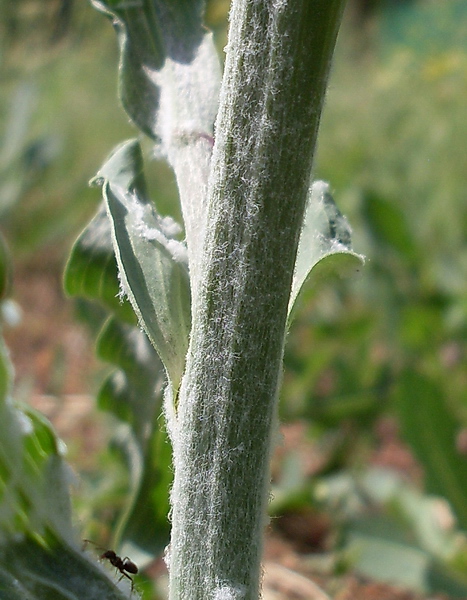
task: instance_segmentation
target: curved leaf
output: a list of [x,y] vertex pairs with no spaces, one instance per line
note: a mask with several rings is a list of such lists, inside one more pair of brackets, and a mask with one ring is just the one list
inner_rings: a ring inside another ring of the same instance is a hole
[[0,339],[0,550],[0,597],[4,600],[48,600],[52,598],[67,600],[79,600],[83,598],[91,600],[121,600],[128,598],[90,557],[82,552],[77,545],[72,525],[69,491],[71,473],[63,459],[63,445],[56,436],[50,424],[38,413],[29,408],[16,405],[8,395],[11,377],[11,371],[6,350]]
[[170,2],[159,0],[124,1],[120,0],[92,0],[93,5],[110,18],[117,32],[121,54],[119,92],[123,104],[130,117],[141,130],[154,139],[160,139],[163,143],[171,142],[167,139],[178,133],[186,134],[187,124],[191,132],[211,132],[217,109],[217,96],[220,74],[217,56],[211,35],[203,28],[201,16],[204,3],[200,0],[181,0]]
[[144,431],[155,415],[160,414],[161,400],[161,390],[165,380],[163,367],[154,349],[145,335],[139,328],[125,324],[113,318],[108,320],[99,335],[97,342],[97,354],[101,359],[110,363],[117,367],[119,371],[109,377],[100,391],[98,398],[100,408],[113,412],[119,419],[128,423],[141,440],[148,434]]
[[[98,394],[98,404],[101,409],[110,412],[127,426],[117,428],[113,443],[120,458],[125,462],[129,475],[128,491],[123,512],[119,516],[113,545],[121,555],[130,555],[141,567],[161,551],[168,543],[169,527],[168,519],[171,453],[161,418],[162,390],[165,383],[165,370],[153,346],[144,332],[134,325],[137,320],[129,302],[121,303],[116,261],[112,241],[113,222],[102,208],[77,241],[67,267],[65,281],[68,292],[99,300],[115,315],[105,323],[97,342],[97,355],[118,368],[104,382]],[[182,243],[166,234],[175,235],[179,228],[169,219],[160,218],[147,199],[141,152],[138,142],[129,142],[121,146],[109,159],[99,172],[96,181],[107,189],[107,196],[129,198],[136,198],[137,210],[149,215],[154,229],[148,232],[150,237],[156,236],[158,240],[135,242],[135,248],[143,254],[144,267],[158,261],[158,253],[162,253],[164,263],[170,267],[161,279],[151,279],[151,285],[164,294],[167,281],[163,278],[174,268],[184,283],[187,299],[186,306],[189,324],[189,291],[185,249]],[[129,237],[128,253],[134,252],[132,235],[137,236],[141,233],[135,229]],[[137,258],[124,255],[126,267],[131,269]],[[180,262],[170,259],[174,248]],[[180,364],[184,361],[184,350],[180,356]],[[150,311],[153,318],[154,310],[151,303]],[[138,225],[147,226],[142,220]]]
[[93,0],[94,6],[111,18],[118,35],[121,53],[120,68],[120,95],[124,106],[130,117],[142,131],[158,142],[158,153],[164,155],[174,169],[180,193],[191,271],[195,282],[198,271],[205,226],[205,199],[209,174],[211,154],[214,143],[213,130],[217,112],[221,73],[219,61],[212,37],[202,25],[202,12],[204,5],[203,0],[142,0],[138,1],[104,0]]
[[104,328],[98,340],[98,355],[120,368],[106,380],[98,396],[99,407],[110,412],[129,425],[129,431],[120,435],[116,441],[123,456],[129,467],[131,478],[128,505],[117,526],[116,543],[122,554],[131,556],[142,566],[165,548],[169,538],[169,490],[172,478],[171,466],[171,452],[161,420],[162,390],[164,379],[164,369],[143,331],[111,319]]
[[441,516],[447,514],[447,508],[439,497],[425,495],[394,471],[378,467],[372,467],[356,475],[346,471],[325,477],[321,483],[322,489],[321,500],[325,497],[329,506],[338,507],[346,527],[343,532],[344,552],[352,563],[352,570],[372,579],[387,581],[430,594],[446,594],[450,598],[467,598],[467,579],[465,575],[465,539],[454,520],[450,522]]
[[311,279],[315,285],[319,279],[326,279],[335,274],[342,275],[346,273],[359,270],[365,259],[351,249],[351,230],[349,224],[337,207],[330,193],[328,184],[322,181],[314,181],[310,189],[308,204],[298,249],[289,305],[289,320],[298,296],[305,283]]
[[117,265],[111,239],[111,227],[103,204],[95,216],[78,238],[74,244],[65,269],[64,282],[65,291],[70,295],[84,297],[95,300],[123,320],[129,323],[136,323],[134,312],[129,302],[120,297]]
[[190,325],[190,289],[185,245],[175,239],[180,230],[171,219],[159,217],[146,195],[146,189],[142,174],[142,158],[139,143],[133,140],[121,145],[98,173],[97,179],[103,181],[103,193],[112,227],[112,235],[122,285],[142,325],[164,364],[173,386],[177,390],[184,368]]
[[464,457],[455,445],[460,426],[443,397],[442,391],[434,381],[427,377],[407,369],[399,376],[396,394],[398,412],[402,427],[404,438],[408,442],[425,469],[427,487],[430,492],[442,495],[449,500],[462,527],[467,527],[467,464]]
[[16,537],[0,547],[0,597],[4,600],[90,600],[121,600],[140,597],[134,592],[122,592],[110,578],[96,562],[92,562],[92,557],[75,547],[70,547],[48,530],[40,541],[32,536]]
[[142,448],[130,432],[124,432],[115,440],[121,457],[127,465],[131,474],[128,503],[116,526],[115,543],[121,555],[131,556],[140,567],[144,567],[161,555],[169,542],[170,535],[169,510],[169,495],[173,476],[171,467],[172,461],[171,449],[166,432],[162,427],[161,419],[155,418],[153,422],[148,424],[148,441]]

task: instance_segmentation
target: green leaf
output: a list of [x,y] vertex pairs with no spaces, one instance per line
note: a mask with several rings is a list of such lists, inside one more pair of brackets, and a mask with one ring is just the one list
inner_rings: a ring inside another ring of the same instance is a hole
[[201,16],[204,3],[200,0],[181,0],[170,2],[163,0],[143,0],[136,2],[128,2],[120,0],[92,0],[93,5],[110,18],[117,32],[121,54],[119,92],[123,105],[130,117],[141,130],[154,139],[170,144],[170,138],[178,133],[186,134],[187,123],[191,132],[212,132],[217,106],[217,98],[220,75],[217,55],[210,35],[202,26]]
[[17,406],[8,395],[12,372],[5,347],[0,341],[0,571],[0,597],[4,600],[69,600],[85,598],[91,600],[122,600],[129,597],[117,589],[113,580],[99,568],[94,560],[80,550],[72,526],[69,487],[72,481],[72,475],[63,459],[64,447],[45,418],[30,408]]
[[111,363],[119,369],[118,375],[114,374],[108,379],[99,393],[99,404],[100,408],[111,411],[117,418],[128,423],[139,438],[147,437],[147,423],[152,421],[154,414],[159,414],[161,406],[161,390],[165,380],[163,367],[154,349],[145,334],[138,328],[121,322],[114,318],[108,320],[99,335],[97,343],[97,354],[101,359]]
[[398,410],[404,437],[412,448],[425,470],[427,488],[430,492],[444,496],[451,504],[461,525],[465,529],[467,525],[467,464],[464,457],[456,447],[456,438],[460,428],[460,423],[456,421],[438,385],[427,377],[407,369],[400,375],[396,396]]
[[375,193],[367,192],[364,196],[363,200],[362,211],[367,223],[369,231],[373,234],[377,244],[382,244],[395,250],[405,258],[410,260],[414,258],[416,253],[416,248],[414,242],[414,238],[409,229],[403,213],[398,206],[382,198]]
[[102,205],[95,216],[78,238],[73,246],[65,271],[64,280],[65,291],[70,295],[85,297],[97,301],[124,321],[131,323],[136,323],[134,312],[129,302],[121,298],[118,277],[118,269],[112,244],[110,223],[106,213],[104,205]]
[[430,590],[437,591],[441,591],[450,599],[455,599],[464,600],[467,596],[467,578],[465,575],[465,569],[461,571],[450,568],[447,564],[434,560],[430,565],[427,575],[427,583]]
[[156,138],[157,134],[154,130],[155,117],[159,101],[160,93],[157,85],[151,80],[150,73],[161,67],[165,59],[162,43],[162,36],[156,14],[148,0],[141,2],[127,2],[116,0],[101,1],[97,0],[92,0],[93,6],[110,18],[118,36],[121,54],[119,93],[124,107],[131,118],[139,128],[151,137]]
[[12,279],[12,261],[7,246],[6,242],[2,233],[0,231],[0,302],[6,298],[10,292]]
[[[68,489],[71,476],[62,458],[63,450],[50,425],[40,414],[27,407],[20,409],[6,395],[0,401],[0,477],[0,489],[2,493],[0,497],[0,529],[11,534],[15,532],[27,533],[32,530],[40,534],[47,528],[51,528],[64,537],[70,539],[72,535]],[[3,375],[9,369],[3,364]]]
[[[97,340],[97,355],[118,368],[104,382],[98,394],[98,404],[101,409],[111,413],[128,427],[116,429],[113,444],[128,470],[129,480],[124,510],[119,516],[114,537],[114,546],[120,554],[130,556],[142,567],[167,545],[169,533],[168,512],[168,500],[172,474],[170,446],[167,442],[162,417],[162,391],[165,384],[165,371],[156,351],[145,333],[133,325],[136,321],[133,309],[128,302],[121,303],[115,255],[112,242],[112,227],[114,223],[102,208],[77,241],[68,264],[65,279],[68,292],[98,300],[113,312],[114,317],[107,320]],[[185,306],[189,317],[189,288],[184,246],[175,239],[164,236],[168,226],[175,232],[180,228],[169,219],[161,219],[148,202],[140,147],[137,142],[130,142],[121,146],[101,169],[96,180],[107,187],[107,197],[120,208],[119,198],[136,198],[138,211],[144,211],[150,218],[149,224],[138,221],[138,226],[155,227],[150,233],[158,236],[158,240],[133,240],[132,235],[140,236],[141,232],[135,229],[124,239],[130,244],[124,248],[131,253],[134,247],[143,255],[144,275],[158,262],[167,267],[159,280],[156,273],[151,281],[151,292],[170,293],[166,277],[173,271],[184,282],[187,299]],[[182,262],[173,261],[160,240],[179,251]],[[127,268],[132,269],[137,258],[124,253],[123,259]],[[158,308],[170,302],[168,297]],[[137,290],[135,295],[139,300],[141,290]],[[185,347],[180,358],[183,364]],[[178,306],[176,301],[168,310]]]
[[112,413],[129,426],[129,430],[120,434],[116,440],[121,454],[128,466],[130,475],[130,487],[126,509],[119,519],[115,541],[122,554],[128,555],[142,565],[161,553],[169,541],[169,489],[172,481],[171,462],[171,452],[161,418],[162,390],[164,379],[164,369],[155,351],[144,333],[140,329],[110,319],[102,331],[98,341],[98,355],[120,368],[105,381],[98,397],[99,407]]
[[[365,517],[351,525],[347,540],[346,550],[353,559],[352,568],[363,576],[406,587],[422,593],[440,593],[449,594],[449,598],[465,598],[467,594],[467,579],[463,573],[453,569],[422,547],[414,543],[412,529],[386,516],[381,515],[376,517]],[[433,515],[425,514],[425,519],[429,517],[433,520]]]
[[211,34],[202,26],[202,13],[205,3],[201,0],[179,0],[171,2],[164,0],[143,0],[136,2],[93,0],[94,7],[110,16],[117,31],[120,45],[120,95],[124,106],[130,117],[142,131],[158,142],[157,153],[166,157],[175,172],[181,200],[192,280],[197,281],[206,220],[205,201],[212,149],[214,144],[213,131],[217,110],[221,76],[220,64]]
[[137,473],[139,477],[132,476],[130,493],[131,497],[126,510],[117,523],[115,539],[121,554],[131,556],[141,568],[153,561],[155,557],[161,556],[169,542],[170,536],[169,509],[170,509],[169,494],[172,483],[173,476],[171,467],[172,459],[171,447],[161,419],[156,418],[151,425],[151,434],[142,454],[139,446],[129,440],[124,441],[125,446],[124,450],[128,463],[132,465],[138,464]]
[[307,281],[311,281],[315,287],[319,281],[328,279],[336,274],[340,276],[353,271],[358,271],[364,261],[363,257],[352,250],[351,245],[351,231],[350,226],[337,207],[330,193],[328,184],[322,181],[315,181],[310,188],[308,204],[300,239],[289,305],[289,321],[298,296]]
[[[348,550],[354,558],[353,568],[360,574],[373,579],[394,583],[419,591],[426,591],[426,575],[431,558],[427,553],[400,538],[402,533],[392,521],[381,517],[371,521],[366,518],[364,530],[355,525],[348,537]],[[383,525],[385,531],[380,530]]]
[[76,547],[71,547],[50,531],[46,531],[42,537],[29,536],[17,537],[0,546],[0,597],[4,600],[126,600],[130,597],[135,598],[139,597],[137,591],[124,593],[115,584],[110,573],[106,574],[93,557]]
[[355,477],[347,471],[322,479],[320,497],[342,514],[346,522],[345,531],[344,552],[352,564],[352,570],[372,579],[382,580],[427,593],[441,592],[453,597],[467,598],[467,579],[465,575],[465,539],[453,521],[450,526],[440,517],[447,508],[438,497],[424,495],[408,483],[394,471],[378,468],[371,468]]
[[34,170],[25,158],[36,143],[40,147],[40,140],[30,141],[32,116],[37,104],[37,92],[31,83],[22,81],[13,91],[8,112],[2,119],[3,131],[1,131],[0,150],[0,217],[4,217],[18,202],[31,183],[31,176]]
[[176,239],[180,228],[169,218],[160,218],[146,195],[146,188],[142,174],[142,158],[139,143],[133,140],[120,145],[98,174],[97,179],[103,181],[103,193],[112,227],[112,234],[122,285],[143,327],[165,366],[174,390],[177,390],[183,373],[190,329],[190,290],[186,252],[186,247]]

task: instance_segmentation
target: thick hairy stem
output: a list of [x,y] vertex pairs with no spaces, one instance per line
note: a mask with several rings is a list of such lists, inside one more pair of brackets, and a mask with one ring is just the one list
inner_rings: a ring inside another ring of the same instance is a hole
[[229,42],[217,127],[208,205],[208,218],[201,277],[193,302],[193,326],[187,365],[179,400],[178,421],[174,437],[175,479],[172,495],[173,529],[170,557],[171,600],[257,600],[259,593],[260,563],[269,481],[269,461],[283,351],[288,302],[323,98],[344,0],[239,0],[233,2]]

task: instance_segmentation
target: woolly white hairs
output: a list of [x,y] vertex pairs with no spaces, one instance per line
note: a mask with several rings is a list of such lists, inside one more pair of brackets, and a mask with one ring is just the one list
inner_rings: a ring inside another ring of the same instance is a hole
[[223,585],[223,586],[215,590],[213,600],[243,600],[246,596],[246,587],[241,585],[239,586],[233,586]]
[[[132,196],[132,213],[135,220],[137,229],[141,235],[148,240],[153,240],[157,242],[166,249],[175,261],[187,264],[188,261],[186,247],[183,243],[176,240],[172,237],[180,232],[181,228],[174,220],[169,217],[162,217],[158,215],[150,204],[143,204],[138,200],[136,196]],[[148,220],[147,215],[150,214],[152,218],[156,223],[156,227],[151,227],[147,225]]]
[[[193,54],[190,61],[184,62],[176,60],[168,52],[162,68],[155,70],[143,65],[143,69],[148,77],[160,91],[159,107],[153,129],[162,141],[156,152],[165,156],[175,172],[182,209],[192,284],[192,291],[196,289],[199,279],[200,252],[203,245],[206,217],[205,206],[212,151],[212,130],[217,110],[221,73],[221,69],[211,34],[202,32],[192,50]],[[171,49],[175,42],[169,29],[165,32],[167,48]]]
[[129,298],[129,293],[130,289],[125,275],[119,267],[118,269],[117,276],[119,283],[119,290],[117,296],[121,303],[127,298]]
[[[326,69],[336,33],[340,0],[321,0],[315,15],[308,0],[273,0],[266,2],[243,0],[232,2],[230,33],[212,159],[188,166],[190,148],[210,147],[205,136],[181,144],[193,128],[192,116],[165,133],[173,154],[184,214],[190,264],[192,323],[188,353],[178,399],[174,455],[175,476],[172,491],[172,554],[170,562],[171,600],[258,600],[262,541],[269,486],[269,462],[276,417],[279,375],[281,370],[288,299],[318,123],[324,95]],[[200,174],[201,170],[209,174],[209,186]]]

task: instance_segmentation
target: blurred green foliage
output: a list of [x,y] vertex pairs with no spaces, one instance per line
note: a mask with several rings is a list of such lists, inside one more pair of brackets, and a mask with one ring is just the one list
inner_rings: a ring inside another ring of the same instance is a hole
[[[310,294],[288,340],[281,408],[282,419],[307,418],[309,436],[333,447],[321,469],[322,477],[344,470],[355,474],[365,469],[377,441],[374,426],[383,415],[391,415],[424,470],[424,490],[447,498],[462,530],[467,528],[465,509],[467,503],[465,434],[467,398],[467,264],[465,190],[467,117],[463,99],[467,92],[467,47],[465,33],[467,4],[455,1],[441,3],[415,2],[380,13],[365,53],[354,29],[343,28],[322,122],[315,175],[331,182],[338,204],[353,225],[353,246],[368,257],[360,278]],[[465,597],[465,581],[457,588],[452,582],[443,589],[457,597]],[[301,497],[309,501],[315,494],[302,483]],[[464,559],[451,559],[465,565],[465,543],[456,550]],[[398,519],[401,527],[408,527],[407,519]],[[375,547],[369,554],[382,556]],[[434,589],[444,577],[435,578]]]
[[[448,497],[463,528],[467,528],[464,429],[467,424],[467,214],[465,210],[467,58],[467,5],[462,0],[447,0],[437,3],[421,0],[417,2],[380,2],[369,27],[357,28],[349,17],[342,28],[321,128],[314,176],[330,182],[337,203],[354,227],[353,246],[369,258],[359,278],[305,294],[288,340],[280,408],[282,421],[307,420],[309,436],[320,441],[332,439],[332,457],[324,464],[322,475],[363,465],[375,443],[372,426],[383,415],[392,415],[426,471],[426,490]],[[46,247],[63,262],[71,241],[95,210],[100,195],[85,186],[113,145],[134,133],[116,99],[117,43],[107,22],[83,3],[76,3],[59,30],[60,2],[21,1],[16,12],[4,0],[3,32],[0,62],[0,140],[0,224],[16,260],[30,261],[37,250]],[[154,161],[147,170],[159,210],[179,217],[173,176],[164,165]],[[222,48],[225,41],[226,0],[208,2],[208,19]],[[314,494],[297,492],[308,484],[305,474],[296,484],[297,496],[308,502]]]
[[[286,357],[287,366],[283,408],[284,415],[303,415],[335,422],[336,405],[340,407],[340,420],[352,417],[357,427],[367,428],[368,419],[385,411],[395,413],[394,386],[402,369],[411,369],[438,383],[442,400],[454,412],[460,428],[464,425],[466,396],[467,268],[465,193],[465,140],[467,133],[467,121],[462,99],[467,91],[467,53],[453,34],[453,45],[437,54],[420,54],[406,45],[391,42],[390,55],[382,37],[375,36],[372,52],[356,57],[355,31],[344,29],[337,52],[335,69],[323,118],[315,175],[332,183],[339,206],[354,226],[354,247],[369,258],[360,278],[322,292],[303,307],[302,320],[291,334]],[[384,30],[392,14],[380,16],[379,30]],[[425,16],[431,4],[419,3],[420,14]],[[446,14],[452,14],[450,2],[446,2]],[[409,15],[417,8],[412,3]]]

